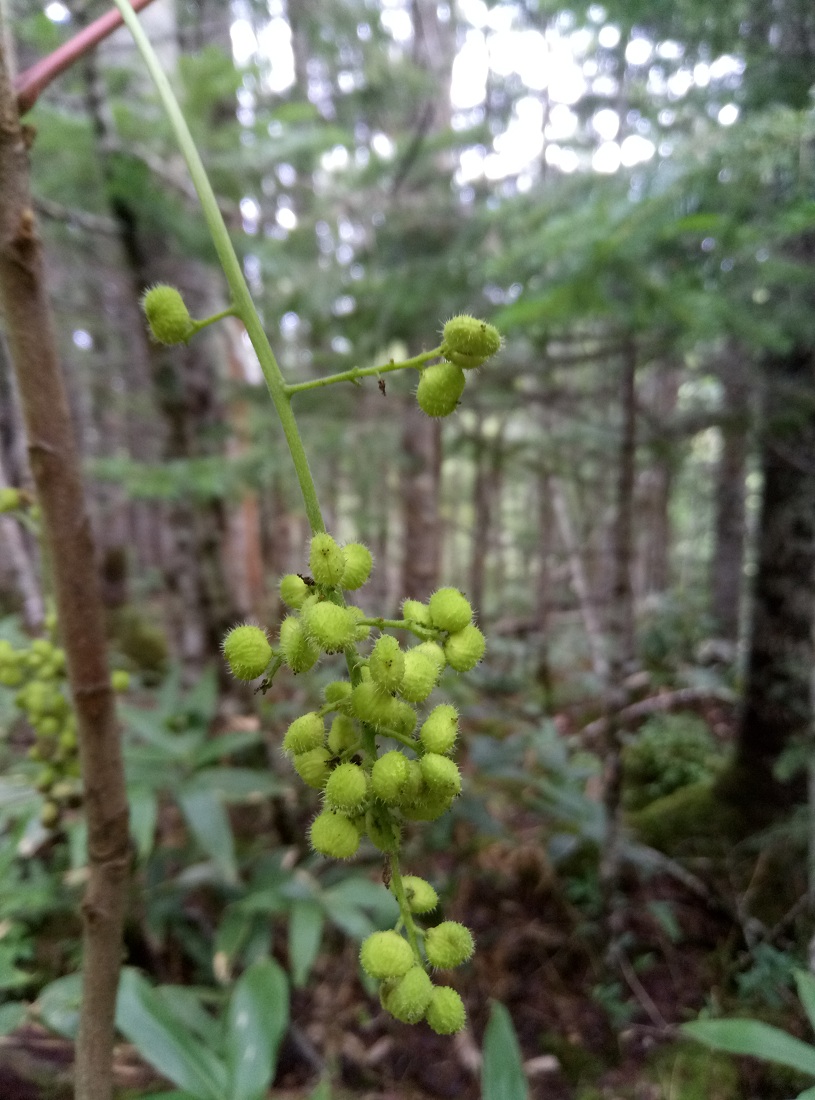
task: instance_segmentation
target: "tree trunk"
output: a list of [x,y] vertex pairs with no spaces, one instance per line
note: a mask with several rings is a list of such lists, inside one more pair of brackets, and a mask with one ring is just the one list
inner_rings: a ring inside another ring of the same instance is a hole
[[404,463],[401,480],[401,495],[404,530],[403,536],[402,593],[414,599],[427,600],[438,585],[440,573],[441,549],[441,534],[439,514],[439,497],[441,477],[441,430],[439,421],[426,416],[418,407],[411,396],[406,400],[402,440]]

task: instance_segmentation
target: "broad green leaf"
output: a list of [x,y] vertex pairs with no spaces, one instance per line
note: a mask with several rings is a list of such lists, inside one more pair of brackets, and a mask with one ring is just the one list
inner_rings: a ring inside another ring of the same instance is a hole
[[10,1002],[0,1006],[0,1036],[7,1035],[20,1025],[24,1021],[27,1011],[27,1004],[23,1002]]
[[325,897],[357,906],[368,908],[380,908],[383,904],[388,904],[392,897],[383,885],[357,875],[349,877],[330,887],[325,892]]
[[684,1034],[712,1048],[734,1054],[752,1056],[791,1068],[815,1076],[815,1048],[777,1028],[752,1019],[697,1020],[683,1025],[681,1029]]
[[192,987],[173,985],[166,985],[154,988],[155,995],[162,1001],[178,1022],[198,1038],[202,1039],[211,1051],[219,1049],[222,1031],[219,1020],[207,1012],[202,1002],[202,992]]
[[521,1052],[509,1012],[499,1001],[493,1001],[490,1018],[484,1036],[482,1075],[482,1100],[528,1100],[528,1086],[523,1068]]
[[308,900],[298,900],[293,903],[290,914],[288,928],[289,958],[293,982],[296,988],[302,988],[306,983],[320,947],[325,916],[323,909],[317,902]]
[[228,882],[237,882],[237,868],[235,856],[233,835],[227,813],[219,797],[212,791],[206,788],[189,788],[186,784],[178,794],[178,801],[188,825],[196,840],[205,853],[210,856],[218,870]]
[[329,905],[324,904],[324,909],[329,920],[353,939],[361,941],[377,929],[374,923],[363,910],[353,905],[337,901]]
[[795,974],[798,996],[804,1008],[811,1026],[815,1029],[815,976],[806,971],[798,970]]
[[257,731],[233,732],[224,734],[205,742],[195,753],[193,759],[194,766],[199,767],[238,753],[256,745],[262,742],[263,738],[261,732]]
[[272,914],[286,911],[290,905],[289,899],[285,898],[280,889],[272,887],[257,890],[252,892],[235,904],[236,908],[245,913],[255,913]]
[[154,792],[144,787],[132,787],[127,790],[130,807],[130,832],[136,847],[139,858],[145,860],[153,849],[158,811],[158,802]]
[[193,1038],[151,986],[135,970],[127,969],[122,973],[117,1001],[116,1026],[154,1068],[183,1090],[192,1094],[198,1100],[222,1100],[226,1092],[226,1074],[224,1066],[205,1044]]
[[36,1004],[42,1022],[55,1033],[70,1039],[75,1039],[77,1035],[81,1000],[81,973],[76,973],[59,979],[51,983],[42,990]]
[[226,802],[244,801],[254,796],[263,798],[281,791],[286,787],[278,778],[268,772],[259,769],[230,767],[214,767],[199,770],[185,782],[185,790],[200,790],[204,789],[214,792]]
[[278,1050],[288,1025],[289,1013],[288,985],[285,974],[278,964],[270,959],[264,959],[252,965],[237,982],[227,1012],[226,1056],[229,1079],[229,1100],[261,1100],[274,1078]]

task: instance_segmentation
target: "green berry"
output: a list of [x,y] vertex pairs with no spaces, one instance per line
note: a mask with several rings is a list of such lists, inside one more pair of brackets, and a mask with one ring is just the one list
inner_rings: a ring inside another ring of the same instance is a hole
[[319,652],[309,640],[299,617],[295,616],[287,616],[281,624],[279,637],[280,651],[287,666],[296,674],[305,672],[312,668],[319,658]]
[[457,795],[461,789],[461,775],[455,762],[448,757],[432,752],[428,752],[423,755],[420,761],[420,765],[425,786],[429,794],[433,796],[442,796]]
[[393,750],[385,753],[377,759],[373,766],[371,774],[371,789],[374,796],[390,806],[398,804],[403,794],[409,775],[409,762],[403,753],[397,750]]
[[329,601],[321,601],[302,609],[302,622],[309,640],[320,650],[327,653],[339,652],[353,644],[355,637],[356,622],[352,612]]
[[279,591],[281,598],[286,605],[293,609],[299,609],[311,592],[310,586],[298,574],[289,574],[282,577],[279,583]]
[[469,671],[477,665],[484,655],[486,644],[485,638],[482,632],[471,623],[462,629],[449,635],[444,645],[444,653],[450,667],[459,672]]
[[319,790],[324,787],[330,774],[329,762],[331,755],[327,749],[321,747],[295,755],[293,759],[293,765],[300,778],[310,787]]
[[424,604],[419,601],[411,599],[405,599],[402,604],[402,615],[405,620],[418,624],[430,627],[431,623],[429,608]]
[[439,678],[439,667],[428,654],[420,651],[420,647],[414,647],[405,652],[405,668],[399,691],[403,698],[409,702],[418,703],[422,702],[431,694]]
[[426,791],[422,791],[417,798],[407,803],[403,803],[400,808],[403,815],[407,820],[428,822],[437,820],[449,810],[455,798],[455,793],[446,794]]
[[315,712],[309,712],[294,720],[289,726],[283,740],[282,747],[283,751],[293,756],[323,747],[325,739],[325,728],[323,719]]
[[344,552],[330,534],[323,532],[317,534],[312,538],[310,546],[309,565],[312,575],[318,584],[328,587],[336,587],[340,582],[346,567],[346,560]]
[[480,366],[484,361],[497,353],[501,346],[501,335],[494,326],[468,315],[459,315],[449,320],[444,327],[442,337],[442,353],[445,358],[463,368],[472,368]]
[[159,284],[149,289],[143,296],[141,304],[153,337],[157,342],[167,345],[186,344],[195,331],[194,323],[179,291],[174,287],[164,284]]
[[408,765],[408,772],[401,795],[399,805],[404,813],[406,807],[414,803],[421,796],[424,786],[424,782],[419,761],[415,759],[407,761]]
[[327,703],[337,706],[348,700],[351,694],[352,686],[348,680],[339,680],[328,683],[323,690],[323,697]]
[[385,691],[394,691],[398,689],[404,676],[405,664],[405,659],[398,642],[395,638],[389,635],[383,635],[376,642],[370,655],[369,666],[373,682]]
[[458,715],[454,707],[448,704],[441,704],[431,711],[421,728],[419,736],[422,743],[427,752],[445,755],[453,749],[458,732]]
[[413,1024],[419,1022],[423,1017],[432,996],[433,986],[431,980],[423,968],[419,966],[413,966],[403,977],[382,989],[382,1003],[386,1010],[401,1022]]
[[473,953],[474,943],[470,930],[460,923],[453,921],[445,921],[426,931],[425,938],[425,951],[430,964],[439,969],[449,969],[457,967],[469,959]]
[[466,1022],[466,1011],[462,1000],[459,994],[451,988],[446,986],[435,986],[426,1010],[425,1020],[434,1032],[440,1035],[447,1035],[454,1034],[462,1030]]
[[355,716],[362,721],[377,727],[387,726],[393,711],[393,698],[389,693],[384,691],[372,681],[363,681],[353,689],[351,699],[351,707]]
[[416,395],[419,406],[428,415],[434,417],[446,417],[455,411],[465,385],[465,376],[460,366],[448,362],[426,367],[421,373]]
[[451,632],[461,631],[465,626],[471,623],[472,617],[472,608],[469,602],[458,589],[451,587],[438,589],[431,597],[429,603],[429,608],[432,622],[435,627]]
[[370,810],[366,813],[365,824],[367,833],[371,841],[381,852],[398,852],[401,839],[401,831],[399,826],[390,816],[387,810],[381,807],[374,810]]
[[[405,875],[402,879],[402,883],[411,913],[424,914],[430,912],[437,907],[439,900],[436,890],[425,880],[417,876]],[[394,890],[392,881],[390,889],[393,894]]]
[[372,556],[367,547],[360,543],[354,542],[344,546],[343,550],[345,557],[345,567],[339,583],[344,590],[355,590],[361,588],[369,578],[373,562]]
[[353,721],[347,715],[338,715],[332,722],[329,732],[327,744],[330,751],[335,755],[340,754],[353,747],[359,738],[357,729]]
[[380,980],[389,980],[403,977],[415,964],[413,952],[407,940],[395,930],[374,932],[365,939],[360,950],[360,962],[364,971],[371,977]]
[[357,813],[361,810],[367,798],[368,788],[368,777],[360,765],[352,763],[342,763],[335,768],[329,777],[325,787],[325,797],[326,803],[330,808],[350,814]]
[[232,629],[225,637],[223,643],[223,654],[232,674],[237,680],[248,681],[256,679],[264,672],[272,658],[272,650],[265,632],[259,627],[247,624]]
[[313,848],[322,855],[338,859],[347,859],[354,855],[358,849],[360,841],[359,830],[346,816],[328,811],[324,811],[313,820],[310,829],[310,840]]

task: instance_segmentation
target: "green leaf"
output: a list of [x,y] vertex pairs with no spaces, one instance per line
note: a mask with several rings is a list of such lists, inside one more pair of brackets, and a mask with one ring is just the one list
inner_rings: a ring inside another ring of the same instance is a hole
[[698,1020],[681,1026],[684,1034],[712,1048],[730,1053],[755,1057],[791,1068],[815,1076],[815,1048],[777,1028],[752,1019]]
[[811,1087],[798,1094],[795,1100],[815,1100],[815,1087]]
[[154,988],[154,992],[178,1022],[197,1038],[202,1040],[212,1050],[217,1050],[220,1046],[222,1029],[218,1020],[206,1010],[202,1003],[202,991],[191,987],[175,985],[166,985]]
[[288,1025],[289,1013],[288,985],[285,974],[278,964],[270,959],[264,959],[252,965],[238,981],[230,1001],[227,1017],[226,1054],[230,1086],[228,1093],[230,1100],[261,1100],[274,1078],[278,1050]]
[[185,789],[190,790],[206,789],[215,793],[226,802],[234,802],[245,801],[253,797],[265,797],[281,792],[286,786],[276,777],[260,769],[229,767],[222,766],[200,770],[185,783]]
[[222,759],[250,748],[262,742],[263,738],[261,732],[257,731],[235,732],[223,734],[204,743],[195,753],[193,759],[194,766],[199,767]]
[[795,973],[795,977],[797,988],[799,998],[805,1011],[811,1025],[815,1030],[815,978],[811,973],[798,969]]
[[293,903],[289,919],[288,931],[289,957],[293,983],[298,989],[305,985],[320,948],[325,915],[321,905],[314,901],[306,900],[298,900]]
[[352,938],[360,942],[377,929],[373,921],[358,907],[345,903],[336,902],[324,907],[327,915],[331,922]]
[[132,787],[127,790],[130,809],[130,832],[136,847],[139,858],[143,860],[148,857],[153,848],[158,811],[158,805],[156,796],[154,792],[144,787]]
[[75,1039],[78,1031],[79,1011],[81,1000],[81,973],[76,973],[56,980],[43,989],[36,1003],[40,1018],[45,1025],[57,1034],[70,1039]]
[[0,1006],[0,1036],[4,1036],[10,1033],[21,1024],[25,1018],[27,1010],[27,1004],[23,1002],[10,1002]]
[[233,883],[238,879],[233,836],[227,813],[219,797],[209,788],[191,788],[186,784],[178,794],[178,801],[188,825],[196,840],[205,853],[210,856],[218,870],[228,882]]
[[224,1065],[203,1043],[196,1041],[147,982],[134,970],[125,968],[121,977],[116,1012],[116,1027],[157,1071],[198,1100],[221,1100],[226,1092],[227,1079]]
[[528,1086],[523,1068],[521,1052],[509,1012],[499,1001],[493,1001],[490,1018],[486,1030],[484,1040],[482,1074],[482,1100],[528,1100]]

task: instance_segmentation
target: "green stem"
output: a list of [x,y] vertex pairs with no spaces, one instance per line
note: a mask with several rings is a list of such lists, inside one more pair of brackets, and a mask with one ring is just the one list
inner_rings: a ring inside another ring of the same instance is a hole
[[390,852],[391,888],[398,903],[409,941],[418,964],[423,964],[418,943],[417,931],[405,892],[400,870],[398,853]]
[[412,633],[424,641],[431,640],[439,635],[438,629],[415,623],[411,620],[400,619],[400,620],[377,617],[360,619],[358,624],[373,627],[381,630],[388,628],[404,630]]
[[343,382],[355,382],[359,379],[365,377],[373,377],[403,369],[418,369],[431,359],[438,358],[441,353],[441,346],[431,351],[422,353],[410,359],[397,362],[392,361],[385,365],[364,368],[354,367],[346,371],[299,383],[285,384],[285,391],[288,396],[297,393]]
[[193,336],[203,329],[224,318],[237,315],[236,307],[233,305],[207,318],[195,320],[193,320]]
[[292,412],[285,382],[254,305],[239,261],[202,162],[174,93],[157,57],[128,0],[113,0],[129,30],[151,76],[170,122],[200,200],[204,216],[232,295],[235,314],[244,324],[258,359],[271,397],[280,420],[292,458],[312,532],[325,531],[315,487],[302,441]]

